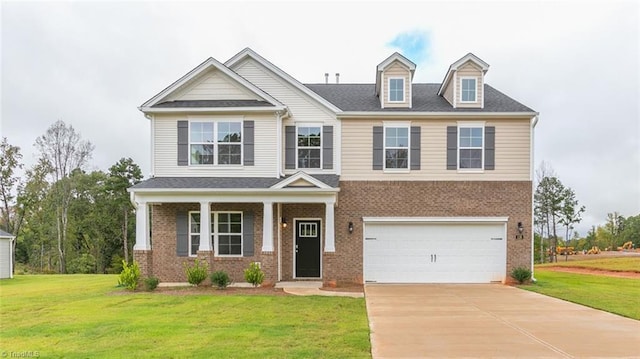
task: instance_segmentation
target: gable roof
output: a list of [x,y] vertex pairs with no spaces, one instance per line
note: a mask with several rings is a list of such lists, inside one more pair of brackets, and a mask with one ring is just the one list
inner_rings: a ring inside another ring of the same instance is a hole
[[326,189],[332,188],[332,186],[325,183],[321,180],[313,177],[313,176],[302,171],[300,171],[271,186],[271,188],[276,189],[283,189],[297,181],[301,181],[305,182],[309,184],[309,186],[314,187]]
[[[270,177],[153,177],[143,181],[129,188],[128,191],[133,192],[159,191],[166,190],[182,190],[186,189],[199,190],[233,190],[252,189],[265,190],[276,189],[275,185],[281,183],[294,176],[289,176],[284,178]],[[305,174],[307,180],[322,183],[318,188],[325,189],[329,188],[334,189],[338,187],[339,183],[339,176],[330,174],[315,174],[313,175]]]
[[441,85],[438,91],[438,95],[442,95],[448,83],[451,79],[453,72],[457,71],[459,67],[470,61],[474,63],[480,67],[484,74],[489,70],[489,64],[482,60],[478,57],[472,53],[469,53],[464,56],[458,60],[453,63],[449,68]]
[[[155,106],[185,85],[191,80],[213,68],[218,70],[232,79],[253,93],[258,97],[263,99],[276,109],[284,109],[286,106],[271,96],[224,65],[211,57],[193,69],[140,106],[139,109],[144,112],[152,112]],[[199,106],[190,106],[194,108]]]
[[408,113],[417,112],[462,113],[531,113],[535,111],[488,85],[484,84],[485,108],[453,108],[443,97],[438,95],[439,84],[412,84],[412,108],[381,108],[377,97],[374,92],[374,84],[307,84],[306,86],[338,107],[344,112],[375,112],[379,113],[392,112],[404,112]]
[[254,60],[274,73],[279,77],[301,92],[312,98],[316,102],[333,112],[340,112],[340,109],[325,99],[314,92],[309,90],[306,86],[261,56],[249,47],[247,47],[235,55],[223,64],[229,68],[232,68],[244,59],[248,57]]
[[376,86],[375,88],[376,94],[380,94],[381,84],[382,72],[391,64],[396,61],[400,62],[403,65],[408,68],[411,74],[411,79],[413,79],[416,67],[416,64],[411,61],[401,54],[397,52],[395,52],[380,63],[376,68]]
[[15,236],[1,229],[0,230],[0,237],[5,238],[14,238]]

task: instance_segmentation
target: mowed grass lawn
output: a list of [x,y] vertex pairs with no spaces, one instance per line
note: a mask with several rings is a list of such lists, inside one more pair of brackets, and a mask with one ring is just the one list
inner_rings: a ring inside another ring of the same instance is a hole
[[564,261],[564,256],[562,257],[558,256],[558,262],[554,263],[549,263],[538,265],[535,268],[541,268],[557,266],[566,267],[573,267],[604,270],[615,271],[623,271],[640,272],[640,256],[630,257],[604,258],[598,258],[596,254],[586,259],[575,261]]
[[117,275],[22,275],[10,280],[0,280],[0,353],[38,351],[40,357],[91,358],[153,357],[166,358],[370,358],[369,331],[364,298],[239,295],[173,295],[140,292],[123,294],[124,290],[116,287]]
[[597,275],[556,272],[548,270],[536,270],[535,275],[537,282],[533,284],[520,286],[520,288],[580,304],[635,319],[640,321],[640,279],[624,278],[616,278]]

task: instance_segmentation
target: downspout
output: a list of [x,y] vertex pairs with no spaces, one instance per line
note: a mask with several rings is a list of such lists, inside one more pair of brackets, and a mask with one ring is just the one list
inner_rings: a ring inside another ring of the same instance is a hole
[[155,119],[153,115],[145,114],[145,117],[150,120],[150,165],[151,167],[149,177],[153,178],[155,174],[155,156],[154,152],[155,146]]
[[282,228],[281,221],[282,215],[281,208],[282,204],[277,202],[277,237],[278,241],[277,272],[277,280],[279,283],[282,279],[281,257],[282,249]]
[[282,148],[282,131],[284,130],[282,126],[283,125],[282,120],[282,111],[276,111],[277,131],[276,137],[277,147],[277,168],[276,177],[280,178],[285,176],[282,170],[282,157],[283,153]]
[[531,270],[532,274],[531,279],[534,282],[536,282],[534,270],[535,243],[534,220],[534,212],[535,208],[534,199],[533,176],[534,178],[534,145],[535,135],[534,131],[539,119],[538,114],[532,118],[531,122],[530,137],[530,179],[532,184],[531,197],[531,226],[530,230],[531,236]]

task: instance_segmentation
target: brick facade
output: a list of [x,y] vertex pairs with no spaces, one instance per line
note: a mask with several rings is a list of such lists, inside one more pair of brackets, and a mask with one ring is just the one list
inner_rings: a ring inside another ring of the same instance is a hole
[[[324,253],[325,217],[325,204],[281,204],[281,216],[287,219],[288,227],[280,229],[282,241],[278,245],[278,214],[274,205],[274,252],[262,252],[263,203],[211,204],[211,211],[250,211],[254,213],[254,256],[237,258],[216,257],[213,252],[198,252],[198,257],[208,262],[210,271],[225,270],[235,282],[244,281],[243,270],[248,267],[250,262],[260,262],[265,274],[265,284],[274,284],[278,279],[278,250],[281,249],[281,279],[285,281],[294,279],[294,228],[296,219],[321,219],[322,278],[325,283],[348,282],[363,283],[363,217],[509,217],[507,225],[507,257],[506,272],[517,266],[531,267],[531,199],[532,183],[526,181],[342,181],[335,213],[335,253]],[[151,205],[152,251],[134,251],[134,257],[140,263],[143,276],[154,275],[164,282],[185,282],[184,263],[193,263],[196,257],[178,257],[176,253],[176,215],[178,211],[196,211],[200,208],[198,203],[167,204]],[[523,239],[516,239],[517,222],[522,222],[525,230]],[[352,234],[348,232],[348,223],[353,221],[354,229]]]

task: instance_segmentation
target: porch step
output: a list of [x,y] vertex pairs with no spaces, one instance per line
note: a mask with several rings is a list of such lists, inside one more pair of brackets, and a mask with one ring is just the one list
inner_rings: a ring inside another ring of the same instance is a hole
[[275,288],[321,288],[323,284],[322,281],[283,281],[275,284]]

